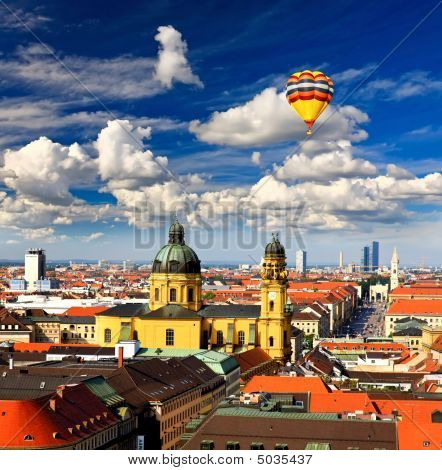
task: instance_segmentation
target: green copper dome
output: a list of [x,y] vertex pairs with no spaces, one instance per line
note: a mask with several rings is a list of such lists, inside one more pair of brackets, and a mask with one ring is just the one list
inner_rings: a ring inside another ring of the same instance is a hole
[[154,259],[152,270],[153,273],[173,273],[200,274],[200,261],[194,251],[184,243],[184,228],[177,220],[169,227],[169,243],[161,248]]
[[267,244],[265,250],[265,256],[268,257],[284,257],[285,259],[285,250],[284,246],[280,243],[277,232],[276,234],[272,234],[272,241]]

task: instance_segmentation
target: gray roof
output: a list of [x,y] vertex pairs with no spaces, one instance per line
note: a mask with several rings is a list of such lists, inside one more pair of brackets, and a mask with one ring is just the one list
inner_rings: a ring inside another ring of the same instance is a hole
[[202,317],[209,318],[225,317],[230,318],[259,318],[261,309],[261,305],[241,305],[237,304],[219,305],[211,305],[213,304],[204,306],[199,312]]
[[149,312],[144,318],[200,318],[199,313],[188,309],[181,306],[173,304],[169,304]]
[[146,304],[132,303],[126,303],[128,304],[123,304],[112,307],[104,311],[95,315],[107,316],[122,317],[135,317],[147,314],[149,312],[149,308]]
[[410,327],[397,331],[393,332],[393,336],[422,336],[422,330],[416,327]]
[[47,395],[55,391],[58,386],[68,384],[73,384],[81,382],[86,379],[83,377],[60,377],[48,376],[26,375],[15,375],[7,373],[6,377],[0,376],[0,399],[5,400],[33,399]]
[[96,323],[95,318],[96,317],[92,315],[90,316],[60,316],[60,323],[65,324],[94,324]]

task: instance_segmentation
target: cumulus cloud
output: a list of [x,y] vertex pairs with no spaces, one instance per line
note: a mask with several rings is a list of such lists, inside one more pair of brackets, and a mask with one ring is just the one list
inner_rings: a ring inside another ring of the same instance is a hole
[[7,171],[12,175],[4,178],[5,184],[19,194],[35,200],[54,203],[67,202],[72,202],[74,198],[69,190],[70,187],[93,181],[95,177],[95,163],[87,154],[81,146],[75,143],[68,147],[54,142],[44,136],[17,150],[6,150],[3,155],[4,164],[2,170]]
[[94,145],[98,153],[98,171],[101,179],[107,181],[108,188],[113,189],[123,188],[127,189],[136,188],[143,184],[156,181],[167,176],[167,168],[168,162],[167,158],[162,156],[154,157],[153,152],[149,150],[144,150],[143,140],[150,137],[151,128],[134,127],[128,120],[115,120],[107,122],[107,127],[99,133],[98,138]]
[[351,144],[349,141],[325,142],[320,152],[311,158],[307,153],[301,152],[293,155],[287,158],[281,167],[275,167],[275,174],[278,179],[286,179],[290,180],[297,179],[315,181],[327,181],[337,179],[341,177],[349,178],[360,176],[375,176],[379,170],[369,161],[353,157]]
[[167,88],[171,88],[174,82],[180,82],[185,84],[194,85],[202,88],[203,84],[198,76],[193,73],[190,65],[186,56],[188,50],[186,41],[183,41],[182,34],[173,27],[174,26],[160,26],[155,38],[159,43],[158,59],[155,65],[155,69],[154,76],[161,84]]
[[[231,108],[226,111],[213,113],[205,124],[196,119],[190,123],[189,130],[196,135],[199,140],[211,144],[241,146],[261,146],[279,142],[304,140],[306,128],[303,122],[288,105],[284,93],[278,93],[275,87],[271,87],[264,90],[249,101],[242,105]],[[358,126],[369,120],[367,114],[352,106],[344,106],[338,109],[330,105],[319,118],[316,124],[315,138],[323,140],[346,139],[353,141],[361,141],[367,137],[367,132]]]

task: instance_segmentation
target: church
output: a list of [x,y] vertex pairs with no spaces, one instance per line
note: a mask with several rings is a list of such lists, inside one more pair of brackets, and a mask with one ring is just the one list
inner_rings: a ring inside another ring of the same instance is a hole
[[261,305],[204,305],[202,299],[202,283],[200,261],[196,253],[185,243],[183,226],[177,220],[170,226],[168,244],[162,247],[153,260],[150,282],[150,305],[136,304],[125,304],[112,307],[96,316],[96,337],[101,346],[113,346],[119,341],[138,340],[142,348],[212,349],[230,354],[242,352],[259,346],[277,361],[284,362],[290,358],[291,350],[291,305],[287,301],[287,278],[285,249],[276,235],[266,247],[261,268]]

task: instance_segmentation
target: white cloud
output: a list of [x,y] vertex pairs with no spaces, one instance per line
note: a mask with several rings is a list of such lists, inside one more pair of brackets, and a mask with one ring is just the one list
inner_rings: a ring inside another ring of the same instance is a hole
[[82,241],[86,242],[87,243],[94,241],[104,236],[104,233],[102,232],[95,232],[88,235],[80,237]]
[[29,199],[40,201],[56,203],[65,202],[71,202],[75,199],[69,191],[70,187],[87,183],[95,180],[95,161],[89,158],[81,146],[75,143],[68,147],[54,142],[44,136],[17,150],[6,150],[3,155],[4,164],[2,170],[12,173],[4,179],[6,186]]
[[3,4],[0,13],[0,29],[9,30],[21,30],[26,33],[28,33],[26,27],[33,30],[38,28],[45,27],[48,23],[52,21],[50,18],[38,12],[38,10],[32,11],[28,11],[18,8],[13,8],[13,11],[8,8]]
[[106,127],[99,134],[95,146],[98,153],[98,171],[102,180],[107,181],[107,185],[111,190],[120,188],[133,189],[143,184],[154,182],[160,179],[164,179],[169,174],[167,169],[168,161],[166,157],[159,156],[155,158],[151,150],[144,150],[143,139],[150,137],[150,128],[134,127],[128,120],[114,120],[108,122]]
[[254,165],[258,165],[258,167],[261,163],[261,152],[255,151],[254,151],[251,156],[251,161]]
[[203,84],[198,76],[193,73],[186,56],[188,49],[187,44],[182,38],[182,34],[173,27],[174,26],[159,26],[155,39],[160,43],[157,62],[155,66],[154,76],[161,84],[167,88],[171,88],[174,82],[179,82],[200,87],[203,87]]
[[20,242],[18,240],[14,239],[10,239],[6,241],[7,246],[8,245],[19,244]]
[[387,164],[386,168],[387,170],[387,176],[394,178],[397,180],[404,179],[412,179],[416,176],[409,171],[401,167],[394,164]]
[[295,154],[287,158],[281,167],[275,167],[275,176],[279,179],[293,180],[297,179],[315,181],[327,181],[344,177],[348,178],[360,176],[375,176],[378,172],[377,168],[369,161],[353,157],[351,145],[350,141],[325,142],[321,151],[311,158],[304,152]]
[[394,79],[377,79],[370,82],[359,91],[358,96],[364,99],[372,99],[379,96],[381,99],[398,101],[415,96],[422,96],[431,93],[438,93],[442,92],[442,80],[427,71],[416,70],[412,72],[408,72],[401,75]]
[[[264,90],[246,103],[223,112],[214,112],[205,124],[196,119],[190,123],[189,130],[196,135],[199,140],[212,144],[240,146],[261,146],[279,142],[304,140],[306,128],[304,123],[289,106],[283,93],[277,93],[276,88],[271,87]],[[353,141],[365,140],[367,133],[358,126],[368,121],[368,115],[352,106],[344,106],[338,109],[329,105],[319,118],[314,129],[314,138],[322,140],[347,139]]]

